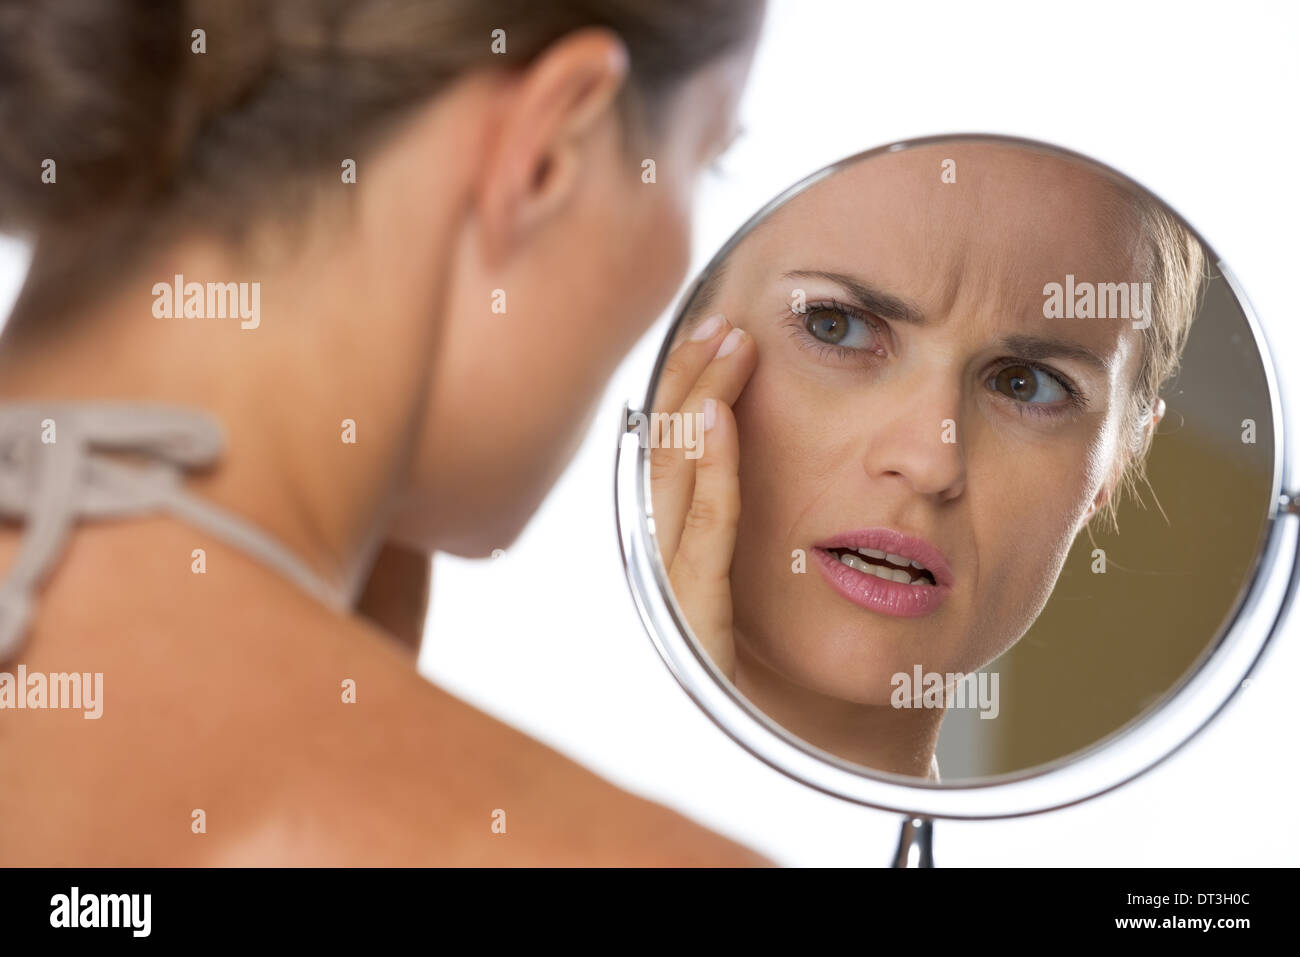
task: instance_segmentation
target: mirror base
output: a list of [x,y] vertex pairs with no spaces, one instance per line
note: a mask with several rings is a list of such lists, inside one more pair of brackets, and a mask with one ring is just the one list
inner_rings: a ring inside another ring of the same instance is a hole
[[899,868],[913,867],[934,868],[934,864],[932,851],[933,831],[933,821],[927,818],[915,817],[906,817],[903,821],[898,845],[891,866]]

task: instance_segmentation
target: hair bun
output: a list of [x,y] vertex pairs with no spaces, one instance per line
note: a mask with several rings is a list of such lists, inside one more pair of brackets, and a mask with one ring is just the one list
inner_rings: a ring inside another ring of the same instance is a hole
[[[255,92],[269,72],[274,48],[270,0],[191,0],[187,5],[189,21],[181,26],[188,57],[182,92],[187,95],[198,123],[232,108]],[[204,53],[195,52],[197,30],[203,30]],[[291,0],[278,0],[283,5]]]
[[[0,0],[0,183],[0,230],[37,233],[73,221],[93,220],[95,214],[147,198],[165,188],[205,121],[244,97],[265,73],[269,52],[266,5],[255,0],[208,0],[188,3],[151,0]],[[203,29],[206,53],[194,52],[197,29]]]

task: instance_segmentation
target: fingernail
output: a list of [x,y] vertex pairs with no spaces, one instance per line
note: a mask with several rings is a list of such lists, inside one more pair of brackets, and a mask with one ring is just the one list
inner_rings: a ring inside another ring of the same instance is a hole
[[718,349],[715,358],[719,358],[724,357],[735,351],[740,345],[744,335],[743,329],[735,328],[725,337]]
[[715,399],[709,398],[704,401],[703,406],[704,430],[708,431],[715,425],[717,416],[717,403]]
[[706,340],[714,335],[721,327],[725,320],[723,314],[719,313],[710,316],[703,320],[696,328],[690,336],[690,341],[701,341]]

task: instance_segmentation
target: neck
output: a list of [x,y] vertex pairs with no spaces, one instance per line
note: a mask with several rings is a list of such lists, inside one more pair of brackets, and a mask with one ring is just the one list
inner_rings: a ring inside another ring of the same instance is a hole
[[[11,332],[0,343],[0,401],[43,399],[66,401],[127,400],[189,406],[215,415],[226,432],[227,450],[216,470],[191,480],[192,491],[254,522],[302,557],[323,579],[354,594],[385,534],[392,502],[405,486],[410,451],[423,422],[442,303],[445,297],[454,235],[463,211],[456,189],[419,197],[418,217],[400,183],[413,161],[410,150],[396,150],[369,170],[372,188],[346,210],[323,203],[348,219],[302,229],[300,245],[246,247],[238,255],[210,241],[181,241],[155,254],[117,282],[113,290],[69,316],[50,317],[15,313]],[[186,283],[257,283],[258,319],[186,316],[185,299],[162,305],[160,286],[175,287],[177,275]]]
[[925,778],[931,777],[931,765],[944,712],[940,709],[897,709],[887,705],[865,704],[828,696],[798,685],[757,657],[738,634],[735,686],[760,710],[790,732],[818,748],[843,759],[879,771]]

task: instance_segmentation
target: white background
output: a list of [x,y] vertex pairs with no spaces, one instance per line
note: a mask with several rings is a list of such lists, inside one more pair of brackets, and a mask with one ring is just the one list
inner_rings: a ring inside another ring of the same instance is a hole
[[[857,3],[773,0],[741,116],[747,131],[700,194],[694,269],[699,269],[739,224],[768,199],[820,166],[866,148],[913,136],[962,131],[998,132],[1048,140],[1106,161],[1153,189],[1196,226],[1237,274],[1262,319],[1281,368],[1294,376],[1288,397],[1293,443],[1300,414],[1300,340],[1295,304],[1300,203],[1297,97],[1300,91],[1300,5],[1288,2],[1216,3],[1091,2],[1082,4],[929,2]],[[435,681],[638,793],[657,799],[789,865],[884,865],[897,840],[897,817],[817,794],[759,763],[727,739],[679,690],[642,630],[622,575],[613,516],[613,460],[619,412],[625,398],[639,404],[666,322],[665,315],[616,375],[588,441],[522,538],[500,558],[479,563],[439,556],[422,671]],[[938,865],[1227,865],[1300,863],[1295,695],[1289,677],[1300,672],[1299,615],[1280,637],[1250,689],[1184,751],[1125,788],[1077,807],[1011,822],[937,822],[934,842]],[[22,257],[15,247],[0,248],[0,316],[21,277]]]

